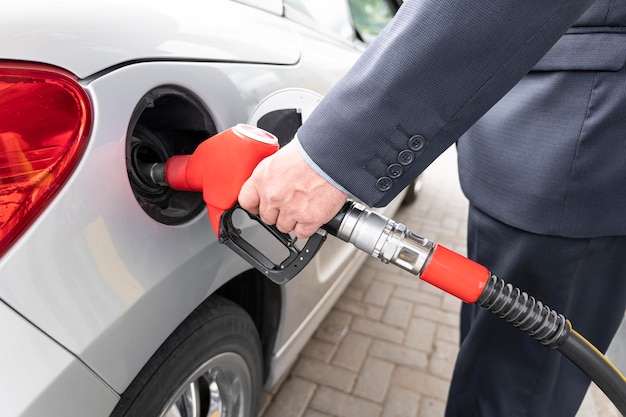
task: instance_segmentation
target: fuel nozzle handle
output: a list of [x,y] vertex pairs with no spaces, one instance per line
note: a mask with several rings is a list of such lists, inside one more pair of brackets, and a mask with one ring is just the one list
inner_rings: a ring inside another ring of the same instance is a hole
[[477,301],[490,277],[487,268],[427,239],[413,233],[404,225],[375,212],[356,202],[348,200],[337,215],[323,227],[327,232],[386,263],[395,265],[466,302],[473,303]]

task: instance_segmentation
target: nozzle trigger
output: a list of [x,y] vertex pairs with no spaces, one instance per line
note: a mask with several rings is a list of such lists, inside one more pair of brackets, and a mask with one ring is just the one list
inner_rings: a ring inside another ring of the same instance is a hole
[[[293,278],[306,266],[319,250],[326,238],[326,231],[320,230],[309,238],[304,246],[300,250],[296,245],[296,238],[281,232],[275,226],[265,224],[258,216],[247,212],[237,203],[233,208],[226,210],[222,215],[220,223],[219,236],[220,243],[224,243],[272,281],[280,285],[284,284]],[[278,263],[274,261],[264,254],[242,236],[242,230],[235,226],[233,222],[233,213],[238,210],[245,212],[249,218],[263,227],[278,242],[287,250],[288,254],[286,258]]]

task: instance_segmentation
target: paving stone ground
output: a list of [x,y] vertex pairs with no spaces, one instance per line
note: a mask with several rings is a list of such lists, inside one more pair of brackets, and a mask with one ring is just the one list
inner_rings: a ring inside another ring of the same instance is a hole
[[[460,301],[403,271],[370,258],[361,269],[305,348],[288,376],[279,387],[265,394],[261,417],[442,417],[451,374],[458,349],[458,314]],[[414,232],[465,255],[467,203],[460,190],[456,168],[456,155],[452,148],[436,161],[422,176],[423,185],[416,203],[400,210],[393,219],[405,224]],[[577,417],[618,417],[619,413],[597,388],[592,386]]]

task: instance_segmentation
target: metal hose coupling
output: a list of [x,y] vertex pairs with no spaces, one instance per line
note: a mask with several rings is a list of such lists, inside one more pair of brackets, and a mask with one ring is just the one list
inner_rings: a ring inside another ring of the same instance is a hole
[[563,315],[556,312],[526,293],[496,277],[491,275],[483,292],[477,301],[477,303],[548,347],[558,349],[568,337],[572,329],[570,322]]
[[434,243],[409,231],[405,225],[398,223],[367,208],[363,205],[349,200],[336,217],[324,227],[329,233],[380,260],[384,263],[389,263],[397,266],[415,275],[421,274],[434,248]]

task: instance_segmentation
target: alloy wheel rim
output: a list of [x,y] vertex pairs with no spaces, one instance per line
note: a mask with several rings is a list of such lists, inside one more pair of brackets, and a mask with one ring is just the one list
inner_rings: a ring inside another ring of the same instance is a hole
[[167,402],[160,417],[243,417],[248,415],[251,402],[251,374],[243,358],[236,353],[226,352],[215,356],[198,367],[178,388]]

